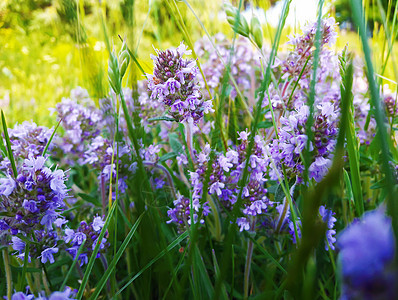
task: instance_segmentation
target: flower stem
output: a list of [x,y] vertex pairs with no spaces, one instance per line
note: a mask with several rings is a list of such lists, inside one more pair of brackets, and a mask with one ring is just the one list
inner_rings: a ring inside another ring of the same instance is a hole
[[188,149],[188,151],[192,161],[192,163],[194,158],[193,153],[193,138],[192,134],[193,128],[193,121],[189,121],[186,123],[184,123],[186,131],[185,136],[186,134],[186,141]]
[[6,248],[7,249],[3,249],[3,256],[5,268],[6,275],[7,289],[7,295],[8,299],[11,299],[12,295],[12,275],[10,266],[10,262],[9,258],[8,249]]
[[[248,239],[248,243],[246,259],[244,275],[244,298],[245,300],[248,299],[249,288],[249,284],[250,274],[251,265],[253,250],[253,241],[250,239]],[[250,230],[254,230],[255,220],[253,217]]]

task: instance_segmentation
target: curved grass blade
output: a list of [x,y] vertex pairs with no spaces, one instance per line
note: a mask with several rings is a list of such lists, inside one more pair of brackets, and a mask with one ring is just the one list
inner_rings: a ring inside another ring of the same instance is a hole
[[380,102],[380,93],[375,78],[375,74],[371,58],[371,51],[365,29],[365,25],[362,12],[362,1],[350,0],[350,4],[353,12],[353,19],[358,29],[362,44],[366,65],[367,66],[366,71],[371,97],[374,114],[378,129],[378,134],[381,150],[382,170],[386,178],[386,186],[388,211],[392,218],[392,222],[396,238],[396,242],[398,245],[398,207],[395,197],[396,186],[393,174],[389,164],[390,158],[389,141],[390,137],[388,136],[386,127],[384,122],[385,118]]
[[115,269],[118,262],[129,244],[138,227],[145,212],[139,216],[139,217],[124,240],[122,244],[102,277],[95,287],[95,291],[91,297],[89,298],[92,299],[97,299],[101,291],[111,274]]
[[1,110],[1,116],[3,128],[3,130],[6,142],[7,150],[7,154],[10,161],[14,176],[17,177],[17,171],[15,161],[12,152],[10,139],[8,133],[8,129],[6,121],[3,110]]

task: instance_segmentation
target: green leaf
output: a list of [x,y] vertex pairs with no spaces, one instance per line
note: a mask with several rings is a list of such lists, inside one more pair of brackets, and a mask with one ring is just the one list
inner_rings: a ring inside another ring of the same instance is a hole
[[184,153],[183,146],[179,140],[179,138],[178,134],[174,133],[170,133],[169,136],[169,142],[172,149],[176,154]]
[[148,122],[163,121],[178,122],[173,118],[168,117],[164,116],[160,116],[162,117],[156,117],[148,119]]
[[173,152],[169,152],[171,153],[168,153],[164,155],[159,158],[159,162],[164,162],[170,159],[172,159],[176,157],[177,155],[177,153]]

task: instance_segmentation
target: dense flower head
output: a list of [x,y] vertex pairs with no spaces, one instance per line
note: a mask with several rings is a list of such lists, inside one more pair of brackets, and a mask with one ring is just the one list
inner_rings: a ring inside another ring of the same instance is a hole
[[[85,242],[83,250],[79,256],[80,266],[87,264],[90,257],[98,241],[98,238],[103,227],[105,223],[100,216],[96,216],[90,224],[84,221],[81,222],[79,227],[75,231],[66,227],[63,238],[66,244],[70,247],[65,250],[71,254],[73,258],[75,258],[80,247],[83,242]],[[109,245],[107,241],[108,236],[108,232],[106,232],[104,237],[100,243],[100,250],[97,255],[98,258],[101,252],[105,252]]]
[[[301,72],[305,77],[312,69],[312,64],[313,54],[315,47],[315,37],[317,29],[317,22],[313,23],[310,23],[303,28],[303,34],[298,36],[291,37],[289,44],[294,45],[294,51],[290,52],[286,60],[282,64],[282,70],[285,75],[283,76],[291,76],[298,77]],[[337,35],[335,28],[336,24],[334,18],[330,18],[326,19],[322,19],[320,27],[321,33],[321,47],[328,44],[330,46],[335,43]]]
[[[242,37],[238,38],[231,53],[232,42],[225,37],[221,32],[212,37],[215,46],[205,37],[199,40],[195,44],[195,51],[202,60],[201,64],[206,80],[211,92],[220,92],[220,88],[227,64],[230,63],[230,73],[235,80],[240,91],[250,99],[254,97],[254,90],[258,87],[258,83],[255,78],[259,77],[260,63],[259,55],[248,40]],[[228,80],[232,90],[230,95],[233,100],[237,97],[237,92],[231,81]],[[205,85],[203,78],[199,76],[200,86],[204,89]]]
[[72,159],[68,159],[67,164],[74,164],[76,160],[81,160],[81,155],[86,149],[87,145],[95,138],[99,136],[104,125],[103,115],[101,111],[95,107],[94,103],[90,99],[86,99],[83,103],[74,98],[64,98],[61,102],[57,104],[55,110],[57,113],[57,119],[62,120],[61,125],[65,132],[62,138],[57,141],[58,144],[63,153],[65,153],[67,158],[74,156],[77,158]]
[[[308,132],[306,132],[307,123],[310,112],[309,102],[309,90],[313,75],[312,67],[314,39],[316,28],[316,23],[303,28],[304,34],[294,38],[289,42],[295,46],[284,61],[280,61],[274,67],[274,71],[280,70],[281,78],[277,86],[272,83],[264,98],[263,107],[269,109],[270,103],[274,112],[279,134],[275,133],[273,128],[268,129],[267,137],[270,141],[270,152],[272,160],[276,167],[271,171],[270,176],[272,180],[279,180],[283,178],[283,168],[286,172],[286,176],[290,179],[297,178],[301,183],[304,164],[302,160],[302,154],[308,143]],[[312,138],[309,144],[312,158],[309,168],[309,178],[319,182],[326,174],[331,164],[337,138],[340,113],[339,109],[340,101],[340,75],[337,55],[325,47],[322,47],[319,57],[315,88],[315,95],[313,107],[313,123],[311,128]],[[321,27],[323,34],[323,45],[335,41],[334,20],[330,18],[322,21]],[[271,113],[267,112],[265,117],[271,120]],[[303,70],[305,64],[307,69]]]
[[0,218],[0,236],[7,240],[11,235],[14,249],[19,251],[19,255],[24,254],[24,244],[17,236],[23,236],[27,239],[33,238],[37,242],[32,242],[34,245],[30,247],[29,255],[33,258],[41,257],[43,263],[47,261],[53,262],[52,254],[57,252],[56,244],[58,236],[53,225],[57,219],[63,220],[61,215],[64,205],[63,199],[67,197],[68,191],[65,184],[66,177],[63,171],[59,169],[53,170],[45,166],[46,159],[41,156],[36,158],[32,157],[25,160],[16,179],[10,176],[0,179],[0,196],[2,200],[0,203],[0,211],[6,212],[5,216]]
[[[296,177],[301,183],[304,166],[302,159],[303,150],[307,147],[308,136],[306,134],[306,124],[308,116],[308,108],[304,106],[294,113],[292,112],[288,118],[281,117],[280,121],[282,126],[280,127],[279,138],[273,139],[270,149],[270,153],[277,169],[273,169],[270,174],[272,180],[279,180],[283,178],[282,168],[285,168],[286,174],[289,178]],[[332,160],[338,132],[336,122],[334,118],[336,114],[334,106],[327,103],[318,107],[312,129],[314,138],[310,145],[310,150],[313,160],[309,167],[309,179],[313,178],[318,182],[325,176],[331,164]],[[325,110],[325,105],[329,110]]]
[[[43,126],[38,126],[33,122],[28,122],[26,121],[21,124],[16,124],[13,129],[9,128],[8,133],[10,139],[13,156],[17,163],[26,159],[30,157],[36,157],[42,154],[52,134],[53,129],[49,129]],[[11,172],[11,165],[8,157],[2,157],[0,154],[0,169],[7,172]],[[53,144],[50,144],[48,150],[51,151],[53,147]]]
[[194,60],[183,59],[184,54],[188,55],[192,54],[182,42],[176,49],[169,49],[165,51],[156,50],[157,56],[150,55],[155,64],[154,70],[154,74],[147,74],[148,82],[148,89],[151,93],[151,100],[161,102],[169,109],[168,113],[176,122],[192,122],[196,124],[202,119],[204,114],[212,110],[212,100],[204,101],[200,91],[197,78],[199,71]]
[[366,213],[361,220],[355,221],[340,234],[338,238],[338,246],[340,250],[340,258],[342,265],[342,272],[345,279],[354,287],[362,286],[372,282],[384,271],[388,263],[393,259],[395,249],[394,238],[390,218],[385,216],[383,209],[379,209],[374,211]]
[[[267,174],[269,161],[266,154],[265,145],[260,136],[255,136],[255,144],[249,160],[249,176],[247,184],[243,187],[239,187],[238,183],[241,179],[246,161],[246,153],[248,145],[248,137],[250,133],[244,131],[239,133],[239,138],[240,144],[227,150],[225,154],[221,153],[215,153],[211,168],[210,179],[208,186],[208,194],[214,196],[226,209],[231,210],[236,202],[241,188],[242,188],[242,212],[244,216],[237,221],[242,230],[247,229],[247,225],[251,217],[264,214],[270,204],[270,202],[266,195],[267,191],[264,185],[266,172]],[[209,145],[206,145],[203,151],[196,155],[197,168],[194,172],[190,172],[190,176],[193,189],[193,199],[199,201],[202,197],[203,184],[206,174],[211,150]]]
[[[170,208],[167,213],[170,220],[166,223],[172,223],[176,224],[180,233],[184,232],[186,229],[186,227],[192,224],[191,213],[191,207],[189,198],[185,197],[178,193],[177,195],[177,199],[173,201],[174,208]],[[210,212],[210,208],[207,202],[205,204],[201,205],[198,198],[192,201],[193,215],[193,219],[194,223],[200,222],[201,224],[205,223],[203,217],[207,216]],[[198,214],[202,208],[201,215]]]

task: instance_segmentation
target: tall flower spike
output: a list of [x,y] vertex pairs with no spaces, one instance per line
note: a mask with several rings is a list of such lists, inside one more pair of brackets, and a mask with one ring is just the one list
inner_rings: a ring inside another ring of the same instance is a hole
[[151,93],[151,99],[156,100],[161,102],[169,109],[168,113],[176,122],[192,122],[196,124],[202,119],[204,114],[212,111],[212,100],[204,101],[199,88],[197,76],[199,71],[194,60],[183,59],[183,55],[191,55],[191,50],[187,50],[187,46],[182,43],[175,49],[169,49],[165,51],[156,50],[157,56],[151,55],[151,59],[155,62],[154,74],[147,74],[148,80],[148,89]]

